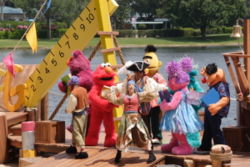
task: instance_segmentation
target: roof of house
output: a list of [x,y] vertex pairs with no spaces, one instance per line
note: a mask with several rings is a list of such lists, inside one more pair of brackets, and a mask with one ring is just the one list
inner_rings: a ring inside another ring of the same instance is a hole
[[[20,8],[14,8],[6,6],[4,6],[3,9],[3,13],[6,14],[23,14],[24,13],[22,9]],[[1,9],[0,11],[1,13]]]

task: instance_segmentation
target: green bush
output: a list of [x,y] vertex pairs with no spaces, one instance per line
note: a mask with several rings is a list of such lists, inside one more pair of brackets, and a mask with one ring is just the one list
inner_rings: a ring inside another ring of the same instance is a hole
[[12,32],[6,31],[4,33],[4,39],[9,39],[9,34]]
[[4,34],[5,36],[5,31],[0,31],[0,39],[5,39]]
[[188,27],[186,28],[181,28],[179,29],[183,31],[183,35],[184,37],[188,37],[197,36],[198,33],[199,35],[200,30],[198,29],[196,29]]
[[39,29],[37,33],[38,38],[42,38],[43,39],[48,38],[48,31],[45,29]]
[[138,24],[137,27],[138,30],[143,30],[147,29],[147,25],[145,24]]
[[130,30],[117,30],[119,33],[119,37],[135,37],[136,35],[137,33],[138,35],[138,30],[132,30],[128,29]]
[[232,33],[233,27],[227,27],[223,26],[222,29],[223,33]]
[[11,39],[20,39],[23,35],[26,30],[22,29],[15,29],[14,31],[10,32],[9,31],[8,38]]
[[19,25],[27,25],[27,26],[31,23],[27,21],[1,21],[0,23],[0,27],[9,28],[15,28]]
[[232,33],[232,31],[233,27],[219,26],[217,27],[210,28],[207,30],[207,34],[215,34],[228,33]]
[[51,24],[55,25],[56,29],[67,29],[68,27],[66,23],[62,22],[54,22]]
[[58,29],[58,36],[56,37],[61,37],[64,33],[65,35],[65,33],[67,30],[67,28],[62,28]]

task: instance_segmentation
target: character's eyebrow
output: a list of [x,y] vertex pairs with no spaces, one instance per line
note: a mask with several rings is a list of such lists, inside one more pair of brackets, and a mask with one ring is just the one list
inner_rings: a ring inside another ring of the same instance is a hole
[[152,57],[150,56],[144,56],[143,59],[152,59]]

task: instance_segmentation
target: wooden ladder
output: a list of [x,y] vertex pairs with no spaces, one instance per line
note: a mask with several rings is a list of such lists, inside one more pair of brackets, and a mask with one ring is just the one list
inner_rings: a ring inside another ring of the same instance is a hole
[[[124,65],[125,63],[124,57],[122,53],[121,47],[118,46],[118,44],[116,36],[119,35],[119,32],[115,31],[109,32],[102,31],[98,31],[97,34],[101,36],[104,35],[110,35],[113,39],[115,47],[113,48],[106,49],[102,49],[101,52],[103,54],[111,52],[116,52],[118,55],[122,64]],[[89,57],[90,62],[96,54],[96,53],[101,47],[101,41],[99,41],[97,45],[95,47],[91,53]]]

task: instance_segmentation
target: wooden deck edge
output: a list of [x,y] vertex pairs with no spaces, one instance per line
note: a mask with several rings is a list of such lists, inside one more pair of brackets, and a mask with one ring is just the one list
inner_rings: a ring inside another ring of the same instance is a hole
[[[36,151],[46,152],[55,153],[59,153],[66,150],[67,147],[69,147],[69,144],[63,143],[53,143],[49,144],[41,143],[36,143],[35,146]],[[8,138],[9,144],[14,147],[19,148],[19,149],[22,148],[22,137],[20,136],[15,136],[9,135]]]
[[26,112],[16,112],[19,114],[14,115],[14,114],[10,116],[7,115],[7,121],[8,127],[13,126],[11,125],[15,125],[24,121],[27,121],[28,115],[28,113]]

